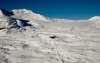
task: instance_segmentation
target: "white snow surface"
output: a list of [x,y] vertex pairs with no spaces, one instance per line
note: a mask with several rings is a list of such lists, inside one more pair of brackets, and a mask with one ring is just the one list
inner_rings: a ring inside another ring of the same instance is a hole
[[99,20],[100,22],[100,16],[95,16],[93,17],[88,20],[93,20],[91,21],[95,20]]
[[[14,10],[12,11],[16,14],[15,15],[9,16],[3,16],[2,18],[0,17],[0,59],[0,63],[100,63],[100,23],[97,23],[97,19],[96,21],[95,18],[98,19],[98,17],[90,18],[93,20],[69,20],[63,19],[65,20],[59,19],[50,19],[49,17],[49,20],[47,19],[43,16],[39,14],[34,13],[31,11],[24,9],[20,9],[18,10]],[[3,15],[1,11],[0,14],[0,16],[2,15]],[[38,25],[35,25],[36,24]]]
[[17,17],[19,18],[28,20],[33,19],[38,20],[47,21],[47,19],[43,16],[39,14],[37,14],[31,11],[32,10],[23,9],[19,9],[17,10],[12,10]]

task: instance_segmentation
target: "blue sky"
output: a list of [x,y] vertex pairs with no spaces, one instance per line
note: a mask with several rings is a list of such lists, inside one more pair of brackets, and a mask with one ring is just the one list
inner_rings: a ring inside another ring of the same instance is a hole
[[59,18],[74,19],[87,19],[93,16],[100,16],[100,0],[0,0],[0,7],[2,7],[9,10],[15,9],[19,9],[24,8],[32,10],[33,12],[41,14],[48,17],[55,18]]

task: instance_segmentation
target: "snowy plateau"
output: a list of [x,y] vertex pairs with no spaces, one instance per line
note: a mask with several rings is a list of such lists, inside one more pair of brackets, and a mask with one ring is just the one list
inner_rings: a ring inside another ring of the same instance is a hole
[[4,9],[0,9],[0,63],[100,63],[100,16],[96,16],[86,20],[76,20],[58,19],[53,19],[35,13],[30,10],[22,9],[18,9],[10,11],[8,11]]

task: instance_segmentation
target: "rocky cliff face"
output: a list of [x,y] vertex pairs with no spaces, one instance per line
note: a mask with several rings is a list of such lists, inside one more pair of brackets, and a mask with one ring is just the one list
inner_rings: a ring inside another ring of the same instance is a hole
[[[50,19],[49,20],[44,17],[44,16],[37,14],[36,14],[31,11],[24,9],[20,10],[13,10],[13,15],[8,15],[10,16],[5,15],[2,11],[0,11],[0,15],[2,18],[0,17],[0,63],[100,63],[100,25],[96,23],[95,24],[95,20],[76,20],[78,21],[70,20]],[[8,11],[6,12],[9,14]]]

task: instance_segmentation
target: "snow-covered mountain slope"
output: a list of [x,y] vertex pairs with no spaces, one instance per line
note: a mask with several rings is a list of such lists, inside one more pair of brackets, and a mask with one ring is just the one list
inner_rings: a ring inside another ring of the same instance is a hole
[[[48,21],[45,17],[39,14],[33,13],[32,11],[24,9],[15,10],[11,11],[8,11],[4,9],[0,9],[0,19],[1,17],[0,21],[0,25],[3,25],[0,27],[2,28],[2,26],[7,26],[5,27],[8,28],[6,27],[11,28],[16,27],[29,26],[29,25],[32,26],[36,27],[40,24],[37,24],[43,21]],[[4,24],[5,23],[7,24]]]
[[95,16],[89,19],[89,20],[93,21],[97,20],[95,21],[100,21],[100,16]]
[[35,13],[30,10],[22,9],[18,9],[20,10],[13,10],[14,13],[16,17],[20,18],[20,19],[33,20],[38,20],[47,21],[46,17],[42,16],[43,15],[37,14]]
[[[19,10],[12,11],[14,12],[14,15],[8,15],[10,16],[5,15],[1,10],[0,15],[1,16],[3,17],[0,17],[0,63],[100,63],[100,27],[99,23],[96,23],[96,20],[94,20],[94,18],[91,20],[78,20],[54,19],[47,19],[41,15],[38,15],[30,11],[26,10],[25,9],[22,13],[23,8],[21,11],[21,8],[19,12]],[[35,25],[36,24],[38,25]]]
[[93,17],[92,17],[88,20],[91,22],[93,22],[93,24],[96,28],[100,28],[100,16],[95,16]]

